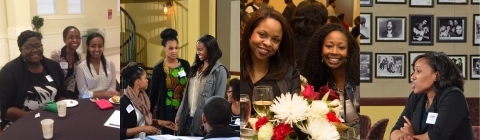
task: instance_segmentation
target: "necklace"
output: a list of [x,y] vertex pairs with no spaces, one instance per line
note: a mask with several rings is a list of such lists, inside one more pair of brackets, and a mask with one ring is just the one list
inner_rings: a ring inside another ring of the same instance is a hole
[[333,83],[333,88],[336,92],[340,93],[344,93],[344,90],[340,90],[337,86],[335,82],[331,82]]

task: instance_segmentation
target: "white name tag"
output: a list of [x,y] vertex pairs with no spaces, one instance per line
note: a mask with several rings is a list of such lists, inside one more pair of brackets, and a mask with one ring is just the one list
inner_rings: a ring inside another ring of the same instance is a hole
[[68,69],[68,63],[66,62],[60,62],[61,69]]
[[427,118],[426,123],[429,124],[435,124],[438,114],[439,113],[435,113],[429,112]]
[[185,77],[186,75],[185,71],[183,70],[178,73],[180,77]]
[[48,82],[52,82],[53,80],[53,78],[49,75],[47,75],[46,78],[48,81]]
[[237,125],[240,125],[240,118],[237,118],[235,121],[236,126]]
[[126,109],[128,113],[132,112],[134,109],[130,103],[129,107],[128,105]]

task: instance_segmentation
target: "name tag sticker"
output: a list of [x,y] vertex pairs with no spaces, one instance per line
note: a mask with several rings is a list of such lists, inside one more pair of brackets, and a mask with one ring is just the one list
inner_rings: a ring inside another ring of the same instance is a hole
[[60,62],[61,69],[68,69],[68,63],[66,62]]
[[429,112],[427,118],[426,123],[429,124],[435,124],[438,114],[438,113]]
[[126,109],[128,113],[132,112],[134,109],[131,104],[126,108]]
[[47,75],[46,78],[48,81],[48,82],[52,82],[53,80],[53,78],[49,75]]
[[183,70],[178,73],[180,77],[185,77],[186,76],[186,72]]

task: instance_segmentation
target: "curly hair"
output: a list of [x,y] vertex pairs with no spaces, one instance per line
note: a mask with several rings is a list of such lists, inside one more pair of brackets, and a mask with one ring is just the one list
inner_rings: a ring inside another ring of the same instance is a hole
[[122,68],[120,73],[126,83],[131,87],[133,87],[136,80],[140,78],[144,72],[145,72],[143,68],[139,66],[136,62],[130,62],[123,68]]
[[40,40],[41,40],[39,34],[36,32],[30,30],[26,30],[22,32],[21,33],[18,37],[17,40],[17,44],[19,48],[20,50],[21,48],[29,38],[35,37],[39,39]]
[[178,44],[178,40],[177,38],[178,34],[176,30],[171,28],[167,28],[163,30],[160,34],[161,40],[162,38],[161,44],[162,42],[162,46],[166,47],[166,43],[169,41],[173,40],[177,42]]
[[328,12],[325,6],[321,3],[317,1],[311,0],[307,0],[301,2],[294,11],[291,17],[290,22],[291,27],[294,32],[296,36],[309,36],[313,34],[316,30],[318,28],[327,23]]
[[358,86],[360,83],[360,74],[359,70],[360,54],[360,50],[359,46],[356,42],[355,38],[340,24],[326,24],[317,30],[311,39],[306,49],[305,54],[303,58],[303,66],[301,74],[307,79],[312,86],[316,87],[316,91],[322,86],[326,84],[329,78],[331,78],[331,73],[329,68],[322,60],[322,50],[325,39],[327,35],[334,31],[339,31],[345,35],[347,39],[348,44],[347,51],[348,57],[348,61],[343,65],[346,65],[345,74],[346,72],[346,81],[354,86]]
[[241,53],[240,58],[241,77],[249,79],[249,75],[253,70],[253,61],[251,57],[252,53],[250,46],[250,37],[252,36],[254,29],[258,27],[261,22],[269,18],[273,19],[279,22],[281,26],[283,32],[282,37],[278,50],[279,54],[275,54],[269,58],[269,67],[270,71],[265,75],[265,79],[274,80],[279,80],[284,78],[289,66],[295,64],[293,36],[293,33],[288,23],[281,13],[272,9],[267,8],[261,9],[254,12],[245,27],[241,42],[241,47],[240,49]]
[[440,94],[442,90],[451,86],[453,86],[457,87],[462,91],[464,91],[464,80],[461,74],[462,73],[458,67],[453,63],[445,53],[441,52],[438,52],[430,51],[418,56],[413,60],[412,66],[415,72],[415,69],[414,64],[421,58],[426,58],[427,60],[428,65],[432,68],[433,72],[437,72],[440,74],[439,75],[433,84],[433,89],[435,93]]

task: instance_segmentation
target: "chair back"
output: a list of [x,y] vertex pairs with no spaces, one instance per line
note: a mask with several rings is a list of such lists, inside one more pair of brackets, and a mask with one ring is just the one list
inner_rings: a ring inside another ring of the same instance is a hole
[[371,120],[369,116],[365,115],[360,115],[360,125],[361,123],[360,130],[360,137],[361,139],[365,139],[371,127]]
[[480,126],[472,126],[474,136],[474,140],[480,140]]
[[367,140],[383,140],[383,139],[389,120],[388,118],[385,118],[378,121],[371,127],[369,132],[368,133],[366,137]]

